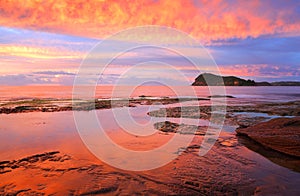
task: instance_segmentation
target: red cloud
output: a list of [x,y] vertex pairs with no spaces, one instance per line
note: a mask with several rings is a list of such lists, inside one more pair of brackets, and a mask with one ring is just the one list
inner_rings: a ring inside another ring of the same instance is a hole
[[102,38],[125,28],[142,25],[162,25],[177,28],[190,34],[207,42],[218,39],[256,37],[262,35],[269,34],[298,34],[300,31],[300,20],[292,20],[295,16],[298,2],[293,2],[294,5],[286,6],[282,9],[275,8],[274,4],[279,3],[274,1],[243,1],[233,5],[226,1],[214,0],[210,1],[166,0],[147,1],[113,0],[109,1],[101,0],[50,0],[46,1],[38,0],[27,1],[19,0],[0,0],[0,25],[10,27],[26,28],[30,29],[62,33],[91,37]]

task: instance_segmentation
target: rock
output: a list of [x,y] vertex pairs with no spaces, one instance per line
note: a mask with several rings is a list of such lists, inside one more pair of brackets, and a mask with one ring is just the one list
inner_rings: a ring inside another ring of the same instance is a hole
[[185,181],[184,184],[196,187],[199,187],[200,183],[199,185],[199,182],[191,181]]
[[19,159],[20,160],[5,161],[1,161],[0,164],[0,174],[4,174],[5,173],[10,172],[14,169],[16,169],[22,167],[26,167],[29,165],[31,165],[38,162],[43,162],[47,160],[52,161],[61,161],[63,158],[65,161],[67,155],[61,157],[56,154],[59,154],[59,151],[53,151],[51,152],[47,152],[40,154],[38,154]]
[[208,96],[208,98],[237,98],[231,95],[210,95],[212,96]]
[[236,131],[238,136],[246,136],[266,147],[285,154],[293,156],[300,157],[300,117],[295,117],[293,118],[277,118],[266,122],[262,122],[250,127],[244,128],[238,128]]
[[177,107],[165,108],[149,112],[148,113],[149,116],[159,117],[163,117],[182,118],[187,118],[200,119],[198,118],[205,119],[209,119],[211,115],[211,107],[209,106],[185,106],[183,107]]
[[170,133],[188,134],[201,135],[205,135],[207,128],[206,126],[202,126],[190,125],[174,123],[169,121],[165,121],[163,122],[159,122],[154,124],[154,127],[161,132]]
[[224,76],[216,75],[209,73],[203,73],[198,76],[192,84],[192,86],[241,86],[300,86],[300,82],[298,81],[290,81],[272,82],[273,83],[265,82],[256,82],[253,80],[247,80],[234,76]]
[[229,106],[226,107],[227,111],[230,112],[254,112],[265,113],[270,115],[289,116],[300,116],[300,101],[292,101],[288,102],[270,103],[265,103],[253,105],[252,104],[250,108],[249,105]]
[[201,146],[197,144],[194,144],[189,146],[186,148],[193,149],[199,149]]
[[116,186],[112,186],[108,187],[104,187],[100,189],[96,190],[94,190],[84,193],[80,194],[83,196],[86,195],[97,195],[110,193],[115,191],[119,188]]
[[219,138],[218,141],[221,146],[228,147],[234,147],[238,145],[238,142],[236,138],[230,138],[222,139],[224,138]]

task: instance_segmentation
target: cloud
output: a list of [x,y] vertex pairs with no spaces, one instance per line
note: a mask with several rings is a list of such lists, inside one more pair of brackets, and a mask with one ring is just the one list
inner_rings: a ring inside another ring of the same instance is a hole
[[15,56],[28,58],[41,59],[68,59],[81,58],[81,54],[72,53],[71,51],[60,51],[54,48],[45,48],[33,46],[17,45],[0,45],[0,55],[3,56]]
[[51,82],[52,84],[52,81],[47,78],[37,77],[32,75],[22,74],[17,74],[13,75],[0,75],[0,84],[3,85],[19,86],[37,84],[48,84]]
[[[90,49],[102,39],[125,28],[143,25],[160,25],[177,28],[199,39],[207,45],[223,74],[250,77],[277,78],[284,77],[299,78],[300,56],[299,52],[300,38],[300,1],[271,0],[259,1],[244,1],[232,0],[228,1],[214,0],[210,1],[204,0],[142,0],[138,1],[120,0],[75,0],[51,0],[47,1],[37,0],[28,1],[8,0],[2,0],[0,4],[0,84],[71,84],[75,73],[81,61]],[[112,83],[125,71],[132,65],[149,61],[163,62],[174,66],[185,74],[189,79],[193,79],[198,73],[185,58],[159,50],[147,49],[139,51],[132,51],[114,60],[111,67],[104,73],[105,82]],[[115,47],[123,46],[128,44],[119,40],[110,40],[101,57],[106,58],[113,53]],[[160,69],[144,69],[149,72],[142,78],[131,77],[136,80],[149,79],[149,75],[156,75],[155,71],[162,72],[167,71]],[[189,52],[191,56],[197,56],[192,47]],[[207,71],[211,68],[203,66],[203,71]],[[172,79],[164,75],[160,78]],[[178,47],[189,47],[181,45]]]
[[57,70],[59,69],[64,70],[77,69],[81,61],[86,54],[99,40],[92,39],[73,36],[62,35],[50,33],[27,30],[0,27],[0,74],[7,74],[5,75],[31,72],[33,70],[37,71],[44,70]]
[[227,41],[222,45],[209,46],[209,48],[218,65],[248,64],[263,64],[285,66],[290,66],[296,68],[300,66],[300,55],[299,51],[300,41],[300,37],[288,37],[284,38],[280,37],[279,38],[269,37],[263,37],[259,38],[249,38],[242,40],[238,39]]
[[263,80],[268,80],[271,78],[275,79],[286,78],[290,77],[295,79],[300,77],[300,69],[296,67],[290,66],[269,65],[267,64],[236,64],[238,65],[233,65],[219,66],[220,71],[222,75],[227,75],[244,77],[249,78],[259,78],[260,80],[265,79]]
[[62,71],[42,71],[38,72],[34,72],[34,74],[49,75],[66,75],[73,76],[77,74],[73,73]]
[[[119,66],[113,69],[109,69],[99,77],[98,84],[101,85],[113,84],[128,85],[134,85],[141,84],[145,82],[154,82],[162,84],[167,84],[170,86],[175,86],[177,85],[182,86],[191,84],[194,80],[201,72],[186,66],[175,67],[179,69],[174,70],[170,67],[166,67],[157,65],[150,69],[146,69],[143,66],[132,70],[129,67]],[[232,75],[241,77],[247,79],[254,79],[257,81],[270,81],[293,80],[299,80],[300,73],[300,69],[289,66],[284,66],[261,64],[242,64],[238,65],[231,65],[219,66],[220,72],[223,75]],[[14,86],[19,85],[43,85],[47,84],[58,85],[72,85],[76,74],[75,72],[59,71],[61,70],[54,71],[47,70],[43,71],[38,71],[30,73],[0,75],[0,85],[10,85]],[[91,78],[95,78],[95,75],[91,75]]]
[[98,40],[69,36],[43,32],[39,32],[27,30],[15,29],[10,28],[0,27],[0,56],[21,57],[32,59],[75,59],[82,58],[88,50],[90,50],[98,41]]
[[14,27],[83,36],[88,37],[103,38],[113,33],[115,33],[125,28],[143,25],[162,25],[177,28],[190,34],[207,42],[214,40],[236,38],[258,37],[262,35],[299,35],[300,24],[299,1],[273,1],[269,0],[263,1],[226,1],[214,0],[210,1],[204,0],[197,1],[185,0],[144,0],[138,1],[122,0],[102,1],[70,0],[28,1],[23,1],[13,0],[13,1],[0,1],[0,25],[10,27]]
[[29,85],[43,85],[47,84],[64,85],[72,85],[74,80],[75,74],[76,73],[72,73],[63,71],[42,71],[38,72],[26,73],[14,74],[0,75],[0,84],[3,85],[10,85],[15,86],[20,85],[18,86]]

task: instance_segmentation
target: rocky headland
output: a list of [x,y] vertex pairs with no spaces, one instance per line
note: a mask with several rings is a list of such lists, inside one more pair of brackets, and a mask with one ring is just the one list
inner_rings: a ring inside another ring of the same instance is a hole
[[192,86],[300,86],[300,82],[296,81],[289,81],[271,82],[258,82],[249,79],[247,80],[234,76],[222,76],[209,73],[203,73],[198,76],[192,84]]

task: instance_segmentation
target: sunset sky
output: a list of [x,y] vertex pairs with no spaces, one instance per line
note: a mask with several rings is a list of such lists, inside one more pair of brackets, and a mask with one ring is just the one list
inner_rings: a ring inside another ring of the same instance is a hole
[[[214,58],[223,75],[234,75],[259,81],[300,81],[300,1],[270,0],[259,1],[217,0],[180,0],[131,0],[34,0],[30,1],[16,0],[0,0],[0,85],[45,85],[71,85],[78,68],[83,58],[98,42],[115,33],[127,28],[144,25],[159,25],[176,28],[189,34],[205,46]],[[178,61],[168,55],[164,56],[160,53],[154,53],[155,57],[164,58],[176,66],[189,77],[191,81],[200,73],[184,62]],[[128,56],[125,60],[116,62],[114,71],[107,73],[107,84],[113,83],[118,76],[118,71],[127,66],[136,63],[136,56]],[[139,61],[146,61],[152,58],[147,54],[140,54]]]

